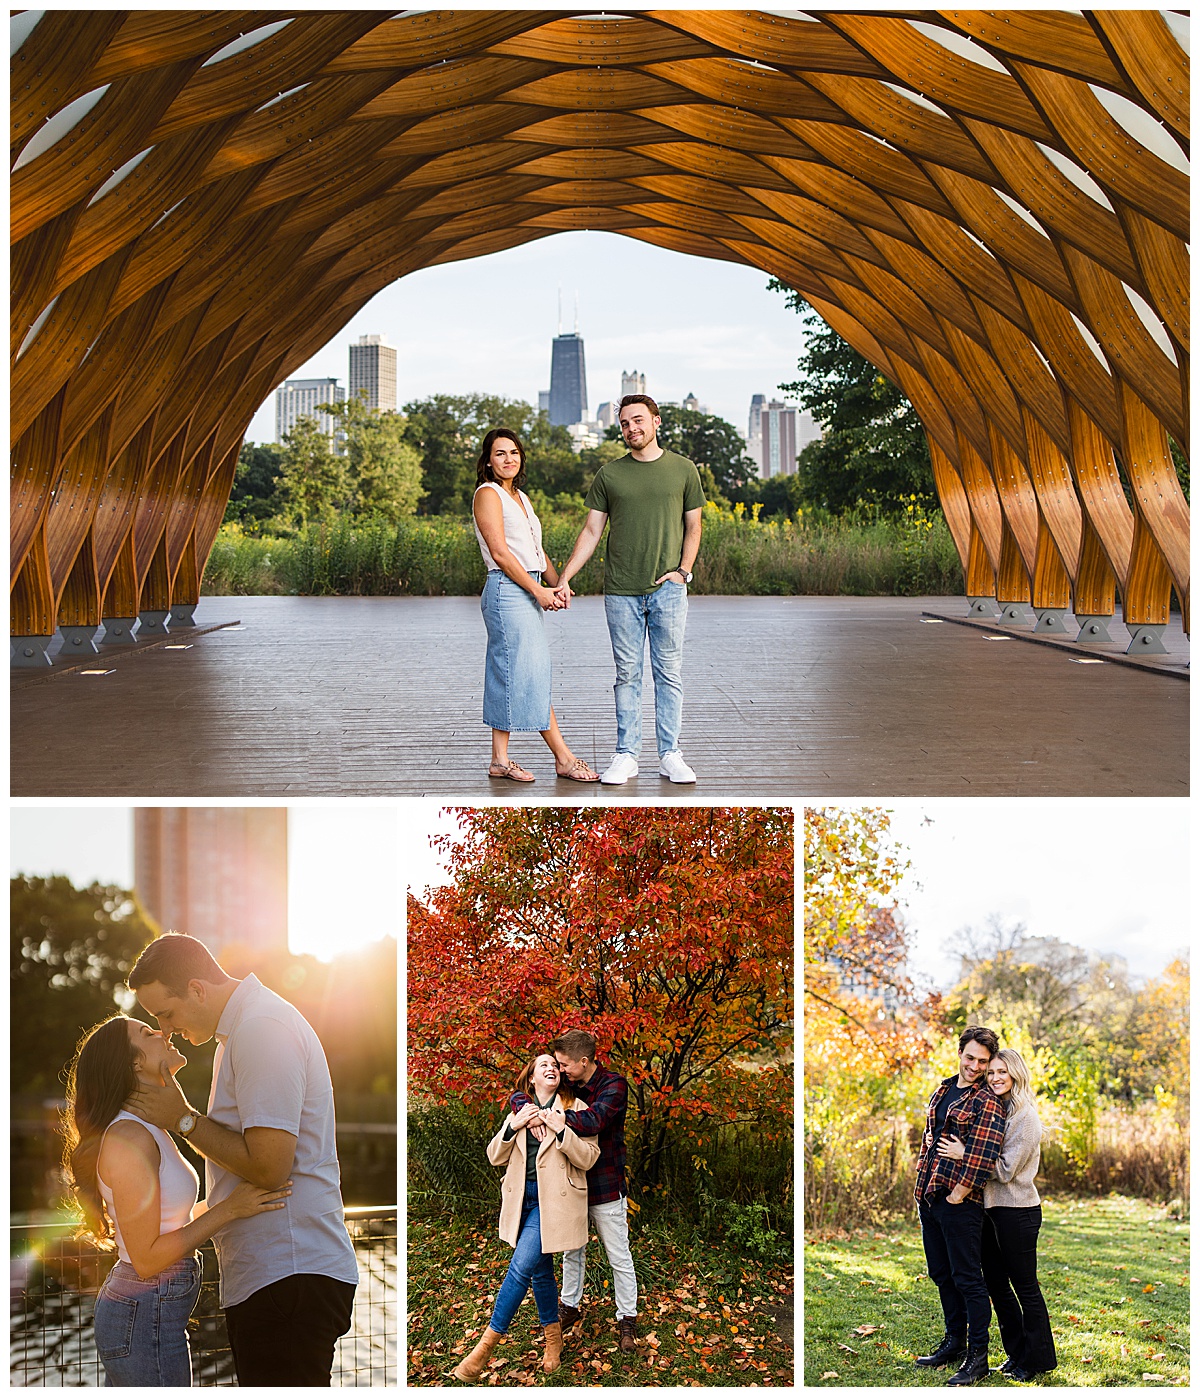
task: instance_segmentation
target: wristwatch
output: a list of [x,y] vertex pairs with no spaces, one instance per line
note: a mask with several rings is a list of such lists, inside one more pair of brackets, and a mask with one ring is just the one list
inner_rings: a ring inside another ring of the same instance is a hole
[[199,1116],[191,1112],[186,1112],[179,1120],[175,1128],[178,1135],[187,1138],[192,1133],[198,1122]]
[[690,585],[693,579],[693,573],[680,568],[675,569],[684,579],[685,585]]

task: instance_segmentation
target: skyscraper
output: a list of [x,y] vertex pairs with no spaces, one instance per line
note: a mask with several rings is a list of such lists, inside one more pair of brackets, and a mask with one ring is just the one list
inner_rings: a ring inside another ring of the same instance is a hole
[[636,370],[632,371],[622,371],[621,390],[621,398],[630,395],[646,395],[646,375]]
[[762,458],[761,473],[764,478],[795,473],[798,450],[797,445],[797,411],[794,405],[772,400],[762,409]]
[[144,907],[163,929],[180,931],[202,940],[218,959],[231,948],[263,953],[287,948],[287,810],[282,808],[189,807],[183,808],[136,807],[134,829],[135,887]]
[[317,410],[320,404],[339,402],[345,400],[345,390],[340,387],[336,378],[287,380],[278,389],[276,395],[276,442],[280,444],[302,415],[314,418],[323,432],[328,435],[335,450],[340,450],[343,437],[337,420],[328,414]]
[[765,477],[766,473],[763,468],[763,449],[762,417],[766,399],[765,394],[753,394],[751,401],[749,418],[748,453],[755,462],[760,477]]
[[559,335],[552,341],[552,359],[549,398],[549,419],[552,425],[571,425],[584,420],[588,402],[583,338],[577,331]]
[[382,335],[365,335],[349,347],[349,395],[351,400],[365,392],[367,406],[378,411],[395,411],[397,404],[397,349],[387,344]]

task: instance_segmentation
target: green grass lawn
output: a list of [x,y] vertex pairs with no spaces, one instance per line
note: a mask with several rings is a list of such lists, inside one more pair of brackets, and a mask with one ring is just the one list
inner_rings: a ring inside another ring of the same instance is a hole
[[[526,1297],[507,1337],[496,1348],[490,1374],[480,1379],[481,1385],[572,1387],[620,1386],[793,1387],[795,1379],[791,1329],[793,1278],[790,1266],[770,1266],[645,1229],[631,1239],[639,1285],[638,1353],[622,1356],[617,1343],[610,1271],[600,1243],[590,1240],[581,1334],[565,1341],[562,1367],[550,1377],[541,1373],[541,1340],[533,1334],[537,1319],[531,1296]],[[461,1386],[449,1371],[473,1347],[486,1325],[511,1254],[493,1228],[448,1217],[432,1220],[409,1217],[407,1297],[408,1379],[409,1386]]]
[[[1045,1386],[1132,1386],[1185,1385],[1189,1382],[1188,1224],[1168,1220],[1165,1210],[1137,1199],[1117,1198],[1043,1200],[1043,1226],[1039,1241],[1039,1277],[1049,1311],[1058,1357],[1058,1369],[1036,1381]],[[862,1231],[847,1237],[805,1243],[805,1384],[813,1386],[944,1386],[948,1373],[915,1368],[912,1359],[935,1345],[944,1331],[936,1289],[926,1276],[919,1228],[906,1220],[880,1232]],[[993,1320],[990,1362],[998,1368],[1004,1356]],[[1018,1386],[995,1372],[987,1384]]]

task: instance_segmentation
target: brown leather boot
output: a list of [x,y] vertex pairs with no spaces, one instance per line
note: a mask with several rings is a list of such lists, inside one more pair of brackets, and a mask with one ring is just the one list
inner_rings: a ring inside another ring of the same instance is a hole
[[487,1365],[493,1351],[501,1336],[488,1326],[473,1351],[453,1369],[453,1376],[464,1382],[474,1382],[480,1377]]
[[619,1345],[622,1353],[636,1353],[636,1322],[634,1317],[626,1317],[618,1320]]
[[548,1374],[557,1370],[561,1364],[562,1342],[562,1321],[544,1325],[545,1347],[542,1367],[544,1372]]
[[559,1305],[559,1318],[563,1333],[569,1333],[579,1321],[581,1317],[581,1310],[563,1303],[560,1298]]

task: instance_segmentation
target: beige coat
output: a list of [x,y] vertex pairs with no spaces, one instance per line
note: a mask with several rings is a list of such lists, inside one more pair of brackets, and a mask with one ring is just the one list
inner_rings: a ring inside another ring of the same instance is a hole
[[[557,1123],[551,1126],[538,1149],[537,1168],[542,1253],[564,1252],[586,1246],[588,1224],[588,1194],[586,1172],[599,1158],[599,1143],[593,1138],[578,1137],[566,1124],[563,1113],[556,1100],[554,1111]],[[505,1140],[503,1135],[514,1119],[510,1113],[487,1148],[487,1158],[495,1166],[507,1165],[502,1185],[502,1202],[498,1235],[515,1248],[519,1233],[525,1186],[527,1141],[532,1139],[527,1129],[519,1129],[513,1138]],[[557,1138],[558,1130],[564,1131],[561,1144]]]

